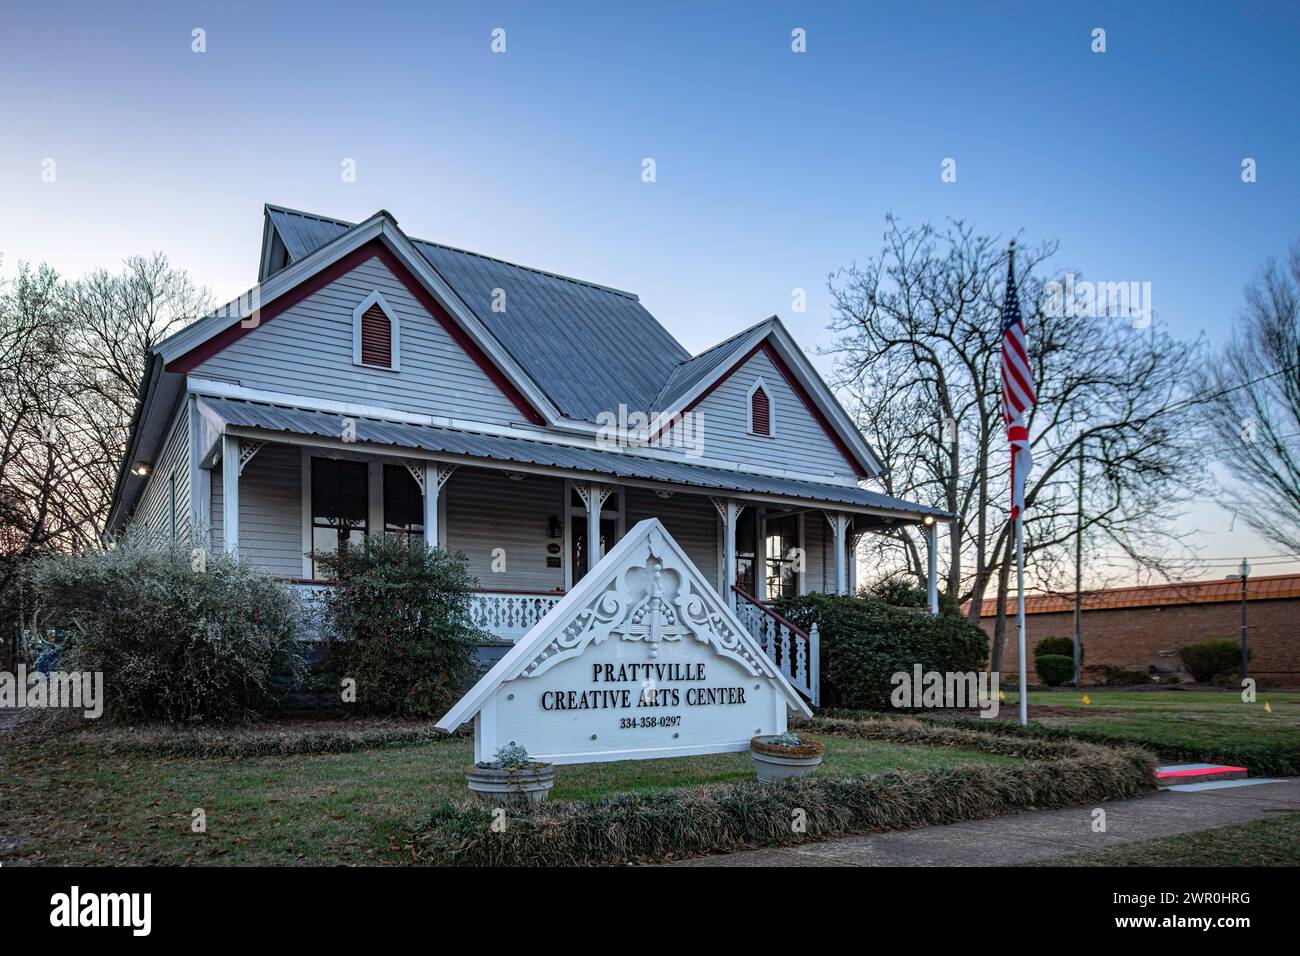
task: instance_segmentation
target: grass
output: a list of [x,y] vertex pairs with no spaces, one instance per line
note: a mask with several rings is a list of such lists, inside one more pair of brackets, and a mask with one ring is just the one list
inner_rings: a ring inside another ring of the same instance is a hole
[[[412,862],[411,827],[436,804],[467,796],[462,768],[471,761],[472,742],[462,738],[384,743],[351,752],[276,755],[245,758],[161,755],[82,738],[27,747],[16,739],[5,740],[0,755],[0,863],[100,864],[399,864]],[[559,767],[553,800],[593,801],[613,793],[648,793],[669,788],[747,780],[754,776],[748,752],[684,758]],[[1012,758],[967,750],[836,737],[828,739],[821,776],[858,776],[896,769],[924,770],[961,765],[1019,763]],[[191,832],[192,810],[205,811],[207,833]]]
[[1246,867],[1269,866],[1295,866],[1300,857],[1300,813],[1291,813],[1271,819],[1138,842],[1093,852],[1063,856],[1034,864],[1039,866],[1088,867],[1177,867],[1236,866]]
[[[1245,764],[1255,775],[1292,775],[1300,773],[1300,693],[1258,692],[1256,702],[1245,703],[1237,691],[1159,689],[1118,691],[1086,688],[1074,690],[1031,691],[1029,701],[1030,720],[1047,728],[1091,741],[1112,741],[1146,746],[1167,760],[1199,760]],[[1015,720],[1018,695],[1008,690],[999,721]]]

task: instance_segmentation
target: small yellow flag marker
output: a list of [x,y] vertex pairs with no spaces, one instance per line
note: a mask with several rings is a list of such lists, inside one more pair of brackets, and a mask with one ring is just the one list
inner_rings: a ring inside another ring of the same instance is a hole
[[1266,701],[1264,704],[1264,708],[1267,713],[1272,713],[1272,709],[1270,703]]
[[999,691],[999,702],[1005,702],[1006,696],[1004,691]]
[[1086,705],[1090,704],[1090,698],[1086,693],[1082,698],[1082,703]]

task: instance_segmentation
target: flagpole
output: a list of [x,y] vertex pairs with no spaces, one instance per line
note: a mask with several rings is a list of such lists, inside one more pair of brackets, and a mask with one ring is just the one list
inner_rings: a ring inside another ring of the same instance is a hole
[[1017,614],[1019,682],[1019,721],[1022,726],[1027,725],[1028,715],[1027,664],[1025,622],[1025,601],[1023,547],[1023,521],[1022,514],[1018,512],[1015,522],[1015,530],[1017,561]]

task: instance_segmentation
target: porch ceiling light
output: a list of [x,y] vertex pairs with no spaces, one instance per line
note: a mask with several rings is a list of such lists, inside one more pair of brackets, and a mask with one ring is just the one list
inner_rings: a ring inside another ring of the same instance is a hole
[[148,476],[150,469],[149,463],[141,461],[136,463],[131,470],[134,475],[141,476]]
[[927,526],[933,525],[935,523],[935,519],[933,515],[927,515],[923,517],[923,523]]

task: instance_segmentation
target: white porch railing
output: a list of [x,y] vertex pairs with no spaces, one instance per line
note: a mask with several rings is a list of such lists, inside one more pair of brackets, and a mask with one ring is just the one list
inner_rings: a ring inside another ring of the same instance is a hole
[[502,592],[480,591],[474,593],[470,607],[472,622],[500,639],[516,641],[529,631],[562,598],[563,594],[545,594],[522,592]]
[[819,635],[816,623],[806,632],[769,608],[740,587],[733,586],[736,597],[736,615],[790,683],[815,706],[820,706],[820,686]]

